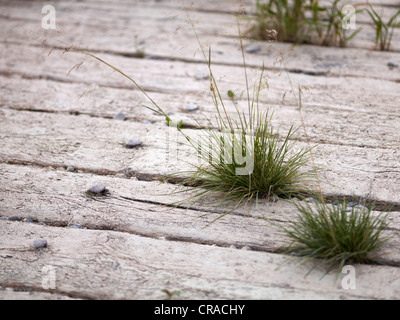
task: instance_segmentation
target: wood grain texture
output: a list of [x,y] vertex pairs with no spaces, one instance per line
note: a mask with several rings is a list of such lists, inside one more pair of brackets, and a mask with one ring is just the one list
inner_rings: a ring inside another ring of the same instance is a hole
[[[256,14],[254,3],[244,5],[237,1],[219,2],[215,4],[211,1],[198,3],[188,0],[184,1],[140,2],[117,3],[93,2],[73,2],[74,10],[70,10],[71,1],[59,1],[55,4],[58,14],[58,26],[63,34],[62,38],[70,40],[72,34],[76,42],[92,40],[89,35],[104,33],[107,29],[107,36],[111,37],[117,35],[122,46],[131,50],[135,47],[133,35],[137,35],[142,41],[147,35],[152,36],[162,33],[162,37],[174,34],[182,35],[189,40],[193,36],[186,12],[189,13],[199,33],[203,35],[221,36],[227,38],[234,38],[238,36],[235,17],[235,13],[245,11],[242,21],[244,33],[253,25],[252,17]],[[18,3],[8,3],[2,5],[2,17],[9,20],[19,21],[24,20],[32,25],[28,30],[32,31],[34,23],[39,24],[43,16],[41,12],[42,4],[28,1],[18,1]],[[375,32],[372,26],[370,17],[365,11],[357,14],[356,18],[357,28],[363,28],[354,40],[349,41],[348,47],[372,49],[374,46]],[[375,7],[386,23],[396,13],[397,8],[387,6],[383,8],[380,4]],[[394,38],[392,49],[398,51],[397,42],[400,38],[398,34],[394,33]],[[175,44],[177,48],[185,43],[178,38]],[[96,41],[104,46],[104,36]],[[218,25],[207,22],[218,21]],[[154,14],[154,7],[157,7],[157,14]],[[78,25],[79,29],[73,27]]]
[[[41,288],[43,279],[42,268],[51,265],[56,271],[56,291],[76,298],[111,299],[160,299],[166,296],[160,290],[167,288],[181,291],[180,299],[307,299],[325,298],[330,299],[392,299],[399,296],[399,268],[356,265],[357,275],[357,290],[343,291],[340,280],[335,284],[335,274],[329,274],[321,279],[321,270],[319,266],[306,277],[304,277],[313,264],[301,264],[301,260],[288,261],[286,257],[267,253],[250,251],[152,239],[111,231],[81,230],[49,227],[37,225],[32,226],[22,223],[1,222],[0,227],[2,242],[0,246],[0,282],[2,286],[23,284],[28,287]],[[39,250],[31,250],[31,242],[36,237],[47,238],[49,247]]]
[[[171,240],[239,248],[247,247],[253,250],[272,252],[282,252],[289,242],[284,233],[285,226],[294,221],[297,214],[294,205],[282,200],[276,203],[260,200],[258,204],[249,208],[240,208],[213,223],[223,213],[222,209],[214,210],[212,202],[204,201],[188,208],[192,203],[188,200],[175,208],[173,204],[186,199],[190,196],[190,188],[186,189],[188,193],[172,193],[177,186],[111,176],[100,177],[89,173],[69,173],[65,169],[27,168],[1,164],[0,171],[2,175],[1,182],[4,187],[0,188],[1,215],[8,217],[19,217],[52,226],[65,227],[69,226],[99,230],[111,230],[130,233],[152,238],[163,238]],[[390,265],[400,265],[400,254],[397,249],[400,230],[399,212],[390,212],[388,219],[390,224],[385,234],[393,239],[380,251],[382,263]],[[88,197],[84,191],[98,183],[105,184],[110,193],[104,197]],[[44,182],[38,185],[38,181]]]
[[[94,172],[109,172],[114,173],[130,171],[132,176],[146,176],[151,179],[170,174],[193,170],[192,164],[202,163],[190,146],[184,144],[185,139],[176,133],[176,129],[164,126],[151,125],[134,122],[125,122],[85,116],[73,118],[69,115],[46,113],[36,113],[3,109],[0,114],[0,119],[4,124],[0,130],[3,148],[0,152],[0,159],[9,163],[36,164],[60,167],[73,166]],[[327,195],[342,195],[364,197],[369,196],[374,200],[392,203],[397,206],[400,202],[398,160],[398,150],[321,144],[314,150],[315,164],[321,168],[320,179],[323,193]],[[139,139],[143,142],[143,146],[134,150],[124,148],[123,143],[132,138]],[[193,139],[199,134],[198,130],[189,130],[184,131]],[[306,143],[298,142],[298,147],[307,147]],[[188,176],[183,173],[181,177]],[[309,163],[309,169],[313,168]]]

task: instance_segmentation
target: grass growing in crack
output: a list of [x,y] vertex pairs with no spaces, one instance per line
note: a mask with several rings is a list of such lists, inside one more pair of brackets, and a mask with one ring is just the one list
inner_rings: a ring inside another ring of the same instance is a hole
[[360,208],[353,206],[349,213],[346,199],[336,205],[331,205],[324,202],[315,204],[315,207],[309,204],[304,204],[294,203],[299,213],[296,220],[285,230],[286,234],[292,241],[286,251],[297,256],[321,259],[332,267],[336,264],[339,271],[346,263],[360,263],[377,262],[376,251],[384,245],[388,238],[381,238],[382,230],[387,227],[386,217],[381,214],[376,216],[372,215],[373,205],[368,208],[364,207]]
[[[258,39],[275,40],[285,42],[318,44],[325,46],[336,46],[345,47],[348,41],[355,37],[361,31],[361,27],[347,35],[347,30],[342,27],[342,22],[352,17],[352,15],[345,15],[340,4],[340,0],[333,0],[329,7],[320,6],[319,1],[315,0],[296,0],[292,1],[284,0],[256,0],[256,10],[255,25],[248,32]],[[357,10],[353,14],[361,12],[363,10]],[[274,35],[274,39],[271,39],[271,35]]]
[[[310,5],[312,9],[313,13],[312,25],[317,32],[319,45],[328,46],[332,46],[346,47],[348,42],[356,36],[362,29],[361,27],[353,31],[350,35],[346,32],[349,30],[343,27],[344,21],[346,25],[353,16],[363,11],[363,9],[357,10],[349,14],[344,13],[341,6],[339,8],[340,0],[334,0],[332,3],[330,8],[322,8],[318,6],[318,1],[314,1],[314,3]],[[324,12],[324,16],[319,17],[313,12],[320,12],[320,11]],[[322,19],[321,23],[318,19]]]
[[271,30],[275,30],[277,33],[277,39],[275,40],[286,42],[293,42],[300,43],[305,41],[307,36],[305,20],[306,20],[305,14],[306,0],[295,0],[294,2],[286,0],[256,0],[256,20],[257,24],[253,27],[251,31],[256,38],[266,39],[270,40]]
[[[270,126],[270,117],[262,112],[247,122],[232,122],[234,133],[230,131],[225,132],[210,130],[202,133],[200,141],[195,143],[195,147],[199,149],[205,146],[214,146],[213,150],[205,148],[204,152],[199,152],[203,163],[191,172],[189,177],[182,184],[194,186],[193,204],[202,200],[216,198],[214,205],[218,208],[223,207],[226,213],[242,205],[249,204],[262,198],[288,198],[308,193],[304,183],[313,176],[310,171],[300,170],[308,161],[308,149],[306,148],[292,152],[295,142],[290,140],[295,130],[290,130],[283,141],[279,140],[278,136]],[[253,130],[247,130],[254,125]]]
[[381,17],[374,9],[372,5],[370,5],[368,11],[367,11],[373,22],[375,30],[375,44],[376,48],[378,48],[382,51],[388,51],[390,48],[392,39],[395,29],[400,27],[400,20],[398,23],[397,19],[400,14],[400,9],[391,17],[387,23],[384,22]]

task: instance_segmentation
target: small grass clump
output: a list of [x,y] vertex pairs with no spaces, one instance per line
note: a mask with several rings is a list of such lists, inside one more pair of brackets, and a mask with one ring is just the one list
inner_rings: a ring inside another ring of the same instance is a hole
[[[346,29],[342,27],[343,21],[352,17],[344,14],[340,5],[340,0],[333,0],[328,7],[321,6],[317,0],[296,0],[292,1],[286,0],[256,0],[256,9],[255,26],[248,32],[258,39],[275,40],[283,42],[289,42],[298,44],[305,43],[316,44],[326,46],[336,46],[345,47],[349,41],[359,33],[360,28],[348,34]],[[275,39],[271,39],[271,34],[275,35]],[[360,12],[360,9],[353,14]]]
[[292,241],[287,250],[294,255],[304,257],[322,259],[332,266],[338,264],[340,270],[347,263],[363,263],[378,262],[376,252],[389,239],[380,237],[382,232],[387,226],[386,215],[372,215],[373,205],[368,208],[355,206],[349,207],[347,201],[344,200],[336,205],[321,203],[315,204],[315,207],[309,204],[295,204],[299,212],[296,221],[292,222],[290,227],[285,230],[286,234]]
[[[255,38],[261,39],[276,40],[286,42],[293,42],[300,43],[306,41],[305,19],[306,21],[305,12],[305,0],[296,0],[293,2],[286,0],[267,0],[269,1],[256,0],[256,24],[250,31]],[[272,33],[276,39],[270,39]],[[275,32],[271,33],[272,29]]]
[[400,27],[400,21],[397,21],[397,19],[400,14],[400,9],[391,17],[387,23],[384,22],[379,14],[374,9],[372,5],[369,5],[368,13],[372,20],[374,25],[376,37],[375,38],[375,44],[376,48],[378,48],[382,51],[388,51],[390,48],[392,39],[395,29]]
[[264,39],[270,37],[270,30],[275,30],[277,35],[277,40],[287,42],[301,42],[305,41],[306,34],[305,25],[305,0],[296,0],[293,2],[286,0],[270,0],[266,1],[256,0],[256,13],[257,25],[253,30],[256,37]]
[[[331,6],[328,8],[322,8],[318,6],[318,1],[314,1],[310,6],[312,13],[312,20],[310,24],[318,35],[317,40],[318,44],[325,46],[329,46],[346,47],[348,42],[358,34],[363,28],[357,28],[348,35],[348,30],[352,30],[343,27],[344,23],[348,24],[349,20],[355,15],[363,11],[363,9],[355,10],[349,14],[345,14],[342,7],[340,6],[341,0],[333,0]],[[320,12],[324,12],[322,16],[320,16]]]
[[[219,131],[215,130],[209,130],[202,132],[199,142],[195,142],[193,146],[198,150],[202,148],[206,151],[199,152],[202,164],[198,166],[182,184],[195,186],[194,203],[203,199],[210,199],[217,196],[216,207],[224,207],[227,212],[245,204],[249,204],[253,200],[279,198],[288,198],[296,196],[304,196],[307,192],[306,181],[312,178],[312,172],[301,169],[309,160],[308,156],[309,152],[308,148],[292,151],[297,141],[291,140],[295,131],[292,127],[282,141],[270,125],[271,118],[268,114],[257,111],[257,115],[244,120],[239,113],[240,121],[232,124],[234,130]],[[215,147],[211,151],[207,148],[203,148],[204,145]]]
[[[366,10],[370,17],[375,31],[375,48],[384,51],[389,51],[394,32],[400,25],[398,18],[400,14],[400,9],[385,23],[380,15],[371,4],[363,3],[357,4],[353,7],[347,6],[353,9],[347,14],[342,0],[333,0],[327,5],[321,6],[318,0],[256,0],[255,25],[248,31],[255,39],[270,40],[274,40],[299,44],[315,44],[325,46],[331,46],[346,47],[348,42],[356,36],[361,30],[361,28],[351,29],[344,27],[354,16]],[[368,8],[356,9],[354,8],[364,6]]]

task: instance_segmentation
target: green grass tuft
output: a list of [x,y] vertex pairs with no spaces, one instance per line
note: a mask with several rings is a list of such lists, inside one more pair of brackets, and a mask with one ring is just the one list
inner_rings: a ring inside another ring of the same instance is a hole
[[363,263],[378,262],[376,251],[381,248],[388,238],[382,238],[381,233],[387,226],[387,216],[382,214],[378,215],[372,215],[373,205],[368,208],[354,206],[350,209],[347,205],[347,201],[344,200],[336,205],[321,203],[315,204],[315,207],[309,204],[304,204],[294,203],[298,210],[297,218],[285,231],[286,235],[292,240],[291,244],[287,247],[287,252],[297,256],[312,258],[322,259],[332,266],[338,264],[340,270],[346,263]]
[[[340,0],[332,0],[329,6],[321,6],[319,1],[311,0],[256,0],[256,12],[254,20],[255,24],[249,32],[254,37],[258,39],[271,40],[275,40],[283,42],[290,42],[298,44],[305,43],[316,44],[326,46],[333,46],[345,47],[348,41],[354,37],[360,32],[361,28],[356,29],[349,34],[342,26],[343,20],[348,19],[342,11],[342,4]],[[363,10],[357,10],[354,14],[361,12]]]
[[392,39],[395,29],[400,27],[400,22],[397,21],[397,19],[400,14],[400,9],[391,17],[387,23],[384,22],[379,14],[374,9],[372,5],[369,5],[368,13],[372,20],[375,30],[376,37],[375,38],[375,44],[376,48],[378,48],[382,51],[388,51],[390,48]]
[[301,168],[308,162],[309,149],[293,150],[296,140],[291,141],[294,132],[292,128],[282,142],[269,125],[270,117],[266,114],[260,114],[254,119],[256,123],[253,133],[249,134],[238,124],[236,134],[211,130],[202,133],[201,142],[197,144],[197,149],[203,146],[203,142],[207,142],[216,147],[211,152],[207,149],[199,154],[203,163],[197,167],[182,184],[194,186],[195,192],[192,197],[194,203],[203,199],[209,199],[216,198],[217,203],[216,207],[224,207],[226,212],[259,199],[300,197],[308,193],[305,183],[313,177],[313,172]]

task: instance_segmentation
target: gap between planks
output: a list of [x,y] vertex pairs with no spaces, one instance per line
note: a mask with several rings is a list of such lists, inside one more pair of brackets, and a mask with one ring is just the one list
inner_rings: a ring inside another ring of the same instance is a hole
[[[0,253],[4,258],[0,260],[0,284],[7,286],[40,288],[43,277],[41,270],[46,266],[52,266],[56,271],[56,291],[74,297],[84,297],[92,299],[163,299],[162,289],[179,290],[181,299],[314,299],[318,297],[324,299],[396,299],[399,295],[399,268],[381,266],[355,265],[357,280],[356,290],[343,290],[339,281],[335,281],[335,271],[322,277],[325,272],[324,268],[302,259],[289,259],[281,255],[192,244],[150,239],[111,231],[102,231],[55,228],[21,223],[0,222],[0,232],[3,241],[0,246]],[[48,238],[48,247],[40,250],[30,249],[31,241],[36,237]],[[311,273],[305,277],[312,267]]]
[[[200,159],[194,155],[192,149],[184,143],[184,138],[173,128],[130,122],[125,122],[84,116],[74,117],[60,114],[40,113],[2,109],[0,113],[0,118],[4,124],[0,131],[3,147],[0,153],[0,160],[15,163],[40,163],[69,165],[99,171],[103,169],[113,172],[122,172],[126,170],[135,174],[161,176],[193,169],[192,164],[200,163]],[[394,149],[374,149],[332,145],[319,145],[314,151],[316,165],[321,168],[320,173],[323,195],[344,195],[358,197],[366,197],[379,201],[388,202],[398,205],[400,193],[396,182],[400,177],[398,169],[397,155],[398,151]],[[143,146],[135,150],[123,148],[123,143],[132,138],[143,140]],[[199,134],[198,130],[184,130],[193,140]],[[305,143],[299,141],[296,148],[307,147]],[[307,168],[312,169],[309,163]]]
[[[250,248],[257,251],[270,252],[282,252],[287,242],[283,230],[296,216],[296,209],[291,203],[282,200],[275,203],[262,201],[248,209],[240,208],[211,224],[223,212],[215,212],[207,201],[197,204],[192,208],[187,208],[188,202],[184,203],[179,207],[174,207],[174,203],[181,201],[191,195],[190,188],[183,188],[187,193],[172,193],[176,188],[168,184],[162,184],[115,177],[101,177],[87,173],[70,173],[63,170],[27,167],[0,164],[1,177],[0,200],[1,215],[19,220],[28,219],[51,226],[63,227],[80,225],[91,230],[109,230],[133,234],[147,238],[164,239],[223,247]],[[398,252],[400,228],[400,214],[392,211],[388,216],[389,226],[384,233],[393,238],[381,251],[383,264],[400,267],[400,257]],[[88,197],[84,192],[91,186],[98,183],[106,185],[110,194],[103,197]]]
[[[397,106],[389,104],[396,98],[390,96],[390,88],[386,89],[384,108],[381,99],[371,100],[371,96],[361,93],[356,97],[343,94],[340,101],[332,102],[325,94],[326,105],[322,104],[320,96],[325,89],[309,87],[310,93],[303,94],[303,112],[306,126],[309,130],[308,135],[311,142],[374,148],[395,148],[399,146]],[[13,77],[0,77],[4,79],[4,84],[0,89],[0,105],[17,110],[21,110],[78,115],[88,115],[93,117],[112,118],[119,112],[123,112],[127,120],[144,121],[160,124],[165,123],[165,119],[143,107],[147,103],[144,95],[134,88],[128,89],[103,87],[99,88],[91,88],[88,83],[83,89],[80,83],[59,83],[50,80],[38,79],[34,81],[30,79]],[[176,122],[183,121],[183,128],[210,128],[210,123],[208,119],[213,119],[216,115],[215,106],[210,102],[203,99],[212,100],[205,94],[169,93],[153,92],[151,97],[157,101],[162,101],[162,107]],[[299,128],[301,124],[297,105],[289,98],[284,104],[278,94],[283,94],[283,90],[272,88],[260,94],[260,108],[274,115],[271,122],[272,127],[277,128],[281,131],[287,132],[291,126]],[[199,104],[199,110],[192,114],[184,110],[184,104],[191,101]],[[232,101],[226,100],[225,104],[228,114],[233,118],[237,117]],[[298,130],[295,135],[295,139],[305,140],[302,130]],[[238,98],[236,104],[244,111],[245,100]],[[21,85],[35,89],[25,91],[22,95],[20,89]],[[380,125],[370,126],[371,120],[378,121]],[[377,86],[384,85],[379,83],[371,84],[371,95],[373,85]],[[330,89],[331,95],[335,89],[331,85]],[[204,90],[198,87],[198,92]],[[193,81],[189,77],[186,81]],[[375,111],[379,107],[379,114]],[[364,104],[370,101],[369,106]],[[328,118],[325,112],[329,112]]]

